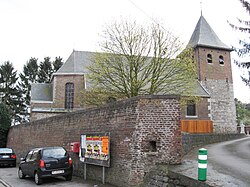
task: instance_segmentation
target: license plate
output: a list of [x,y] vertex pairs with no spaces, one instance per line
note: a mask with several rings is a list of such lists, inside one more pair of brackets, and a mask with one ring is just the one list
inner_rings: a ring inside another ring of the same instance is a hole
[[9,156],[7,155],[3,155],[2,158],[9,158]]
[[64,170],[55,170],[57,171],[52,171],[52,174],[60,174],[64,173]]

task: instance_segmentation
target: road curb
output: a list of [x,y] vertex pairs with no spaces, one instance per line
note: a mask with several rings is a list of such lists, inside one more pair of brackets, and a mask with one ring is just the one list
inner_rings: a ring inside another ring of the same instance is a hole
[[10,185],[1,179],[0,180],[0,184],[3,184],[4,187],[11,187],[11,185]]

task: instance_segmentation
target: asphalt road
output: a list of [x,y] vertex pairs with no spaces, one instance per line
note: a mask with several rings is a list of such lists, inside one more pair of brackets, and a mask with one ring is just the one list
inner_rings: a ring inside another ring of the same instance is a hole
[[[250,185],[250,137],[248,137],[231,141],[227,141],[219,143],[204,146],[208,152],[208,158],[207,179],[206,183],[216,186],[231,187],[249,187]],[[198,148],[192,151],[186,156],[184,158],[182,164],[176,167],[172,167],[172,170],[183,174],[192,178],[198,179]]]
[[250,186],[250,137],[242,139],[228,142],[226,142],[222,143],[211,146],[208,147],[210,156],[208,157],[215,170],[219,172],[224,174],[229,175],[239,180],[245,182],[246,186]]
[[[5,167],[0,167],[0,187],[33,187],[37,186],[35,183],[33,178],[27,177],[24,179],[19,179],[17,173],[17,168]],[[109,187],[113,187],[113,186],[106,184],[101,184],[100,182],[87,180],[88,181],[86,181],[81,178],[77,177],[73,177],[72,181],[66,181],[63,177],[60,177],[56,178],[52,178],[44,179],[44,184],[43,182],[42,186],[47,187],[55,186],[62,187]],[[5,185],[1,184],[4,183]]]

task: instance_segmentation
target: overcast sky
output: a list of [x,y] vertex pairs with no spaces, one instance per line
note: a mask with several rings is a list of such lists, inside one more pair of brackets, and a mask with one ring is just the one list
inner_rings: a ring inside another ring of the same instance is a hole
[[[98,43],[104,25],[115,19],[123,18],[137,21],[141,23],[150,23],[154,19],[158,19],[164,28],[169,29],[179,37],[184,44],[188,42],[199,18],[201,14],[201,0],[88,0],[90,1],[82,0],[0,0],[0,62],[9,61],[13,63],[16,70],[22,70],[24,64],[32,57],[38,58],[41,62],[46,55],[53,59],[57,56],[61,56],[65,62],[73,50],[94,51],[100,51]],[[238,0],[202,0],[202,11],[203,15],[222,41],[228,45],[236,45],[237,39],[237,33],[233,31],[227,24],[227,20],[234,21],[236,17],[242,16],[244,10]],[[240,70],[233,66],[233,74],[234,80],[235,96],[244,102],[250,102],[250,89],[244,86],[239,77]]]

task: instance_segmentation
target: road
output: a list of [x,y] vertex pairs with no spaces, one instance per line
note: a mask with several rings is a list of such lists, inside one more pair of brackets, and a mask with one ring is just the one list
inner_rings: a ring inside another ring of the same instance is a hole
[[[37,186],[35,183],[33,178],[26,177],[25,179],[19,179],[17,173],[17,168],[5,167],[0,167],[0,187],[33,187]],[[65,181],[65,179],[63,178],[56,178],[44,179],[44,184],[43,182],[42,186],[47,187],[55,186],[62,187],[94,187],[112,187],[111,185],[105,184],[104,185],[99,182],[93,181],[86,180],[88,181],[86,181],[78,177],[73,177],[72,181]],[[5,185],[2,184],[2,182],[5,182]]]
[[210,156],[208,158],[211,163],[216,171],[226,174],[238,179],[239,180],[244,181],[245,184],[246,182],[246,186],[250,186],[250,137],[238,140],[227,142],[222,143],[211,146],[208,147]]
[[[234,187],[238,186],[243,187],[250,187],[250,137],[248,137],[231,141],[227,141],[210,145],[204,146],[208,152],[208,158],[207,179],[206,183],[216,186],[230,187]],[[183,174],[192,178],[198,179],[198,165],[197,161],[198,155],[198,149],[195,149],[188,154],[188,155],[183,158],[183,164],[176,167],[172,167],[172,170]]]

